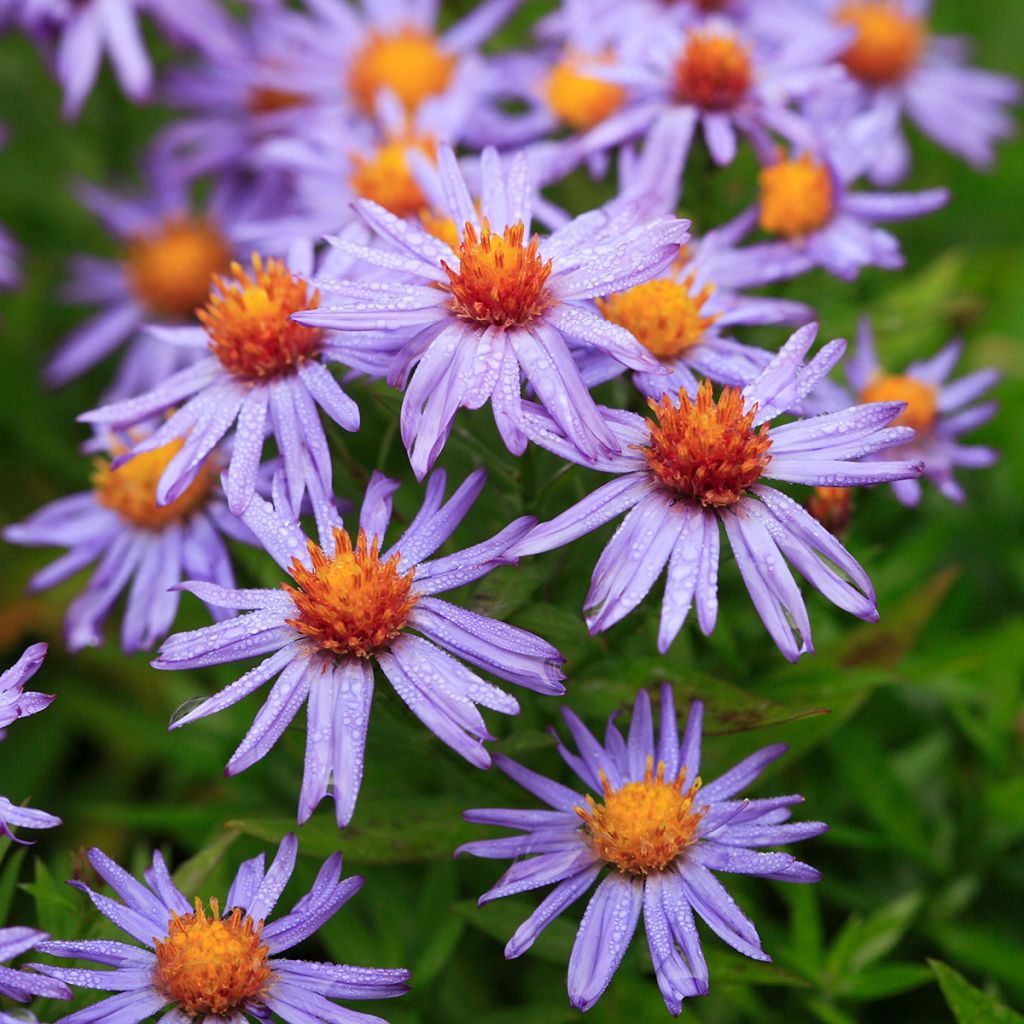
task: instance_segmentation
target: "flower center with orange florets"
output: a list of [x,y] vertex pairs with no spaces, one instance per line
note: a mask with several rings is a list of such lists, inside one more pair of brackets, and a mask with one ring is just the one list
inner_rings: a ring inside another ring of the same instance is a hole
[[525,227],[522,221],[505,229],[502,235],[493,234],[485,218],[479,237],[474,226],[467,222],[458,248],[459,270],[454,272],[443,260],[441,264],[449,279],[449,284],[444,287],[451,293],[450,308],[457,317],[480,324],[504,327],[525,326],[555,303],[546,286],[552,267],[552,260],[544,261],[538,252],[539,240],[536,235],[524,246]]
[[660,422],[647,419],[651,443],[643,448],[650,471],[661,484],[684,499],[713,507],[728,507],[738,502],[748,488],[762,476],[771,458],[767,422],[755,431],[752,423],[757,410],[756,404],[746,410],[740,388],[725,387],[716,404],[709,381],[700,384],[696,401],[691,401],[684,390],[680,388],[678,408],[666,393],[659,403],[650,398],[647,403]]
[[736,107],[749,91],[753,80],[752,67],[748,48],[732,35],[711,30],[694,30],[689,32],[682,53],[675,66],[675,92],[679,101],[696,105],[706,110],[719,111],[730,110]]
[[659,761],[656,774],[653,770],[653,758],[649,755],[643,782],[630,782],[614,791],[603,772],[599,772],[603,790],[603,803],[598,803],[588,794],[586,809],[578,806],[574,809],[584,823],[584,830],[595,852],[606,862],[629,874],[644,875],[664,869],[697,839],[697,829],[707,809],[693,810],[693,802],[701,786],[699,777],[684,793],[682,787],[686,771],[683,767],[674,781],[665,782],[665,765]]
[[436,156],[436,143],[430,138],[410,138],[396,139],[381,144],[369,157],[356,153],[353,157],[355,168],[350,178],[350,185],[357,194],[375,202],[402,219],[417,214],[427,207],[426,199],[413,174],[408,155],[409,148],[418,149],[433,161]]
[[886,0],[856,0],[841,6],[836,15],[837,22],[854,28],[855,38],[841,59],[852,75],[869,85],[878,86],[901,82],[918,62],[925,42],[925,28],[921,19],[903,12],[897,5]]
[[877,375],[862,391],[860,398],[862,403],[899,401],[906,403],[906,408],[888,425],[893,426],[911,427],[920,435],[928,433],[933,427],[938,411],[938,396],[936,388],[928,383],[909,376],[891,375]]
[[759,173],[759,224],[764,231],[793,239],[803,238],[824,227],[832,217],[834,209],[834,199],[832,182],[828,167],[816,161],[806,153],[795,159],[782,159],[762,169]]
[[207,297],[212,276],[227,269],[231,256],[229,245],[217,227],[208,221],[197,218],[180,217],[166,219],[157,231],[137,236],[128,243],[125,265],[130,284],[139,301],[154,315],[177,320],[189,319]]
[[349,74],[349,84],[356,100],[365,113],[372,115],[378,92],[390,89],[409,112],[415,111],[423,101],[444,91],[448,85],[456,65],[456,57],[443,51],[436,36],[408,26],[392,34],[372,32],[363,46],[354,56]]
[[609,82],[582,72],[580,68],[586,65],[609,65],[615,62],[611,55],[590,56],[569,51],[553,68],[543,84],[543,93],[553,113],[565,124],[579,131],[590,129],[608,117],[622,106],[626,96],[625,89],[617,83]]
[[597,301],[597,305],[606,319],[628,330],[656,357],[663,360],[672,359],[699,344],[718,317],[702,315],[703,306],[715,289],[709,284],[693,294],[694,277],[690,274],[681,282],[669,278],[655,279]]
[[378,537],[368,546],[364,531],[360,529],[355,550],[346,530],[334,528],[335,554],[329,557],[314,542],[308,542],[312,571],[295,558],[289,571],[299,588],[282,585],[292,598],[300,615],[286,621],[325,650],[338,655],[368,658],[395,639],[403,629],[418,598],[411,590],[415,567],[403,575],[399,569],[400,554],[395,553],[385,562],[380,562]]
[[252,274],[237,263],[231,263],[231,277],[217,277],[206,306],[196,313],[210,337],[210,349],[230,373],[247,380],[259,380],[291,373],[300,362],[318,353],[322,338],[322,330],[304,326],[290,319],[293,313],[315,307],[319,302],[319,294],[294,276],[280,260],[270,259],[265,263],[257,253],[252,255]]
[[97,501],[100,505],[110,509],[132,525],[149,530],[160,530],[175,522],[183,521],[207,501],[218,468],[212,458],[206,461],[193,482],[177,499],[161,507],[156,502],[156,491],[158,482],[170,461],[181,449],[184,442],[180,438],[163,447],[137,455],[115,469],[104,459],[97,460],[92,479]]
[[196,898],[194,912],[182,916],[172,913],[166,940],[155,939],[156,963],[153,982],[155,988],[190,1016],[225,1013],[238,1008],[260,994],[273,975],[267,960],[268,947],[261,943],[262,921],[257,923],[236,906],[227,917],[220,918],[218,900],[210,899],[211,916],[207,918],[201,900]]

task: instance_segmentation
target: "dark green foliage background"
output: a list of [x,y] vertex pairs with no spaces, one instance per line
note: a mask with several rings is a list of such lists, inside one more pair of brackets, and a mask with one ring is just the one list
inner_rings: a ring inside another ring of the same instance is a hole
[[[728,556],[723,559],[721,622],[708,641],[688,626],[664,660],[654,650],[659,589],[645,607],[605,636],[589,639],[578,615],[594,561],[611,530],[497,573],[457,596],[460,602],[536,630],[567,656],[569,701],[593,726],[630,703],[637,687],[672,679],[681,698],[699,694],[710,705],[705,780],[755,748],[782,739],[792,753],[765,776],[756,793],[802,792],[801,816],[827,819],[833,830],[800,851],[825,872],[818,888],[728,878],[729,887],[758,925],[774,965],[747,962],[706,932],[712,995],[685,1004],[687,1019],[705,1022],[851,1022],[1022,1021],[999,1003],[1024,1007],[1024,755],[1021,493],[1024,489],[1021,347],[1024,342],[1024,145],[1006,144],[994,172],[980,176],[919,138],[914,188],[949,183],[955,196],[948,210],[900,228],[909,262],[903,274],[867,273],[852,287],[817,274],[791,283],[785,293],[817,305],[825,337],[850,336],[862,310],[873,315],[884,360],[895,370],[959,332],[969,341],[963,367],[1000,366],[1000,415],[975,436],[1004,452],[996,469],[962,475],[969,500],[957,508],[930,491],[919,510],[904,510],[886,490],[859,493],[849,543],[876,583],[882,622],[866,627],[809,595],[818,654],[790,667],[768,641]],[[266,760],[237,779],[224,780],[221,769],[252,718],[258,699],[171,735],[165,730],[175,708],[232,680],[232,669],[164,675],[108,646],[70,658],[60,640],[60,619],[81,578],[42,597],[24,598],[22,588],[45,554],[4,547],[0,585],[0,649],[6,666],[30,640],[49,639],[52,651],[34,686],[59,695],[47,713],[15,726],[0,749],[4,794],[62,814],[65,824],[28,848],[5,848],[0,871],[0,916],[66,937],[107,934],[82,897],[61,883],[86,871],[81,851],[93,843],[140,869],[153,843],[172,855],[187,893],[222,894],[235,865],[292,828],[304,739],[301,719]],[[475,907],[502,865],[450,859],[456,844],[485,830],[460,823],[462,808],[530,802],[498,773],[477,773],[434,742],[382,684],[375,703],[365,784],[352,828],[339,836],[327,803],[299,834],[303,855],[290,896],[297,897],[322,858],[339,846],[368,886],[302,952],[307,956],[414,969],[413,995],[375,1009],[396,1023],[560,1024],[576,1017],[565,997],[565,966],[580,909],[567,913],[521,961],[504,962],[502,944],[540,896]],[[26,249],[26,286],[0,301],[3,354],[0,411],[0,521],[16,521],[47,501],[88,485],[90,464],[76,453],[85,433],[73,416],[93,404],[109,367],[55,394],[42,391],[37,374],[46,352],[85,312],[59,303],[56,292],[71,253],[111,251],[111,244],[69,193],[76,179],[128,179],[134,157],[168,111],[130,108],[106,76],[79,124],[59,123],[57,90],[24,40],[0,38],[0,116],[13,138],[0,157],[0,214]],[[456,481],[475,465],[487,466],[491,483],[455,541],[479,540],[522,511],[548,517],[583,495],[600,478],[533,450],[519,463],[503,451],[486,412],[461,416],[441,462]],[[338,493],[357,501],[368,470],[376,466],[407,481],[398,497],[399,515],[411,515],[419,499],[395,431],[399,396],[375,385],[356,389],[366,425],[358,437],[336,435]],[[937,3],[936,25],[976,37],[980,64],[1019,73],[1024,5],[1001,0]],[[714,174],[697,151],[688,177],[684,208],[702,231],[742,207],[751,194],[751,162]],[[641,937],[591,1018],[596,1023],[666,1018]],[[558,701],[524,693],[518,719],[490,718],[499,748],[545,771],[561,771],[544,729],[556,720]],[[608,196],[581,175],[557,189],[556,198],[578,212]],[[240,577],[274,586],[280,578],[267,557],[239,550]],[[206,621],[197,601],[185,597],[180,622],[190,627]],[[623,381],[603,394],[609,404],[636,402]],[[533,4],[507,33],[515,41],[541,5]],[[784,332],[765,329],[758,340],[777,348]],[[38,1006],[41,1021],[56,1019],[61,1006]]]

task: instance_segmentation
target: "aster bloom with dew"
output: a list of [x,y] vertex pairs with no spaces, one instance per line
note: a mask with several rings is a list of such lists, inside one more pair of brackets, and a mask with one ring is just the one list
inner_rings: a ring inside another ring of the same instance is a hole
[[[657,648],[665,653],[694,605],[703,634],[713,631],[718,611],[719,526],[723,527],[747,590],[769,634],[789,661],[813,650],[808,613],[788,562],[831,602],[864,620],[877,621],[874,592],[865,571],[842,545],[792,499],[763,481],[850,487],[921,475],[922,462],[910,459],[864,462],[863,457],[908,442],[914,435],[907,427],[888,427],[904,408],[900,402],[873,403],[773,426],[769,421],[796,407],[841,358],[846,342],[831,341],[805,366],[801,362],[816,337],[817,324],[800,328],[756,379],[742,390],[728,386],[715,399],[709,381],[702,382],[694,401],[684,391],[649,401],[653,419],[606,409],[607,420],[621,442],[621,455],[603,459],[594,467],[617,476],[550,522],[541,524],[511,550],[517,557],[558,548],[628,511],[627,516],[597,562],[584,608],[592,635],[609,628],[638,606],[667,567]],[[582,462],[549,418],[538,410],[533,413],[530,438],[562,457]]]
[[[125,452],[123,443],[112,441],[110,456],[96,458],[91,490],[61,498],[42,507],[22,523],[5,526],[2,537],[10,543],[34,547],[67,547],[67,551],[32,577],[28,589],[34,593],[51,588],[94,563],[98,563],[83,591],[68,606],[64,629],[65,642],[71,651],[102,644],[102,627],[120,596],[126,594],[120,633],[122,650],[129,653],[149,648],[168,634],[178,609],[179,593],[173,589],[184,579],[202,579],[228,588],[235,580],[223,535],[252,540],[246,529],[229,513],[216,481],[223,462],[215,452],[202,463],[189,486],[167,504],[157,504],[157,484],[163,472],[183,448],[180,441],[172,442],[115,467],[116,456]],[[210,608],[216,619],[219,610]]]
[[708,994],[710,979],[695,921],[698,916],[722,940],[751,959],[768,961],[756,929],[713,873],[719,871],[794,883],[814,883],[820,872],[786,853],[760,851],[764,847],[783,845],[820,835],[828,828],[821,822],[789,822],[790,807],[803,801],[796,795],[756,799],[732,799],[786,751],[782,743],[761,749],[706,786],[700,778],[703,704],[695,700],[680,741],[671,685],[661,686],[660,725],[655,735],[650,698],[645,690],[638,692],[627,737],[623,737],[611,716],[603,746],[569,708],[562,711],[579,753],[573,753],[556,738],[559,753],[583,785],[579,789],[551,780],[500,754],[494,760],[501,770],[548,806],[544,809],[479,809],[465,812],[468,821],[514,829],[523,835],[469,842],[456,852],[494,859],[519,858],[480,900],[480,904],[550,885],[555,886],[509,940],[504,954],[511,959],[527,951],[545,927],[602,878],[583,915],[568,965],[568,991],[571,1005],[585,1011],[594,1006],[611,981],[642,917],[659,990],[671,1014],[679,1015],[684,998]]
[[[955,380],[949,379],[964,349],[961,340],[951,341],[931,358],[912,363],[901,373],[887,374],[877,358],[870,320],[861,320],[855,352],[846,365],[846,376],[853,391],[862,402],[897,401],[906,403],[905,409],[893,423],[913,428],[915,434],[911,440],[898,448],[878,453],[875,458],[906,458],[924,462],[924,478],[932,481],[945,497],[954,502],[962,502],[966,495],[954,475],[956,468],[985,468],[997,462],[998,452],[987,446],[961,444],[960,436],[990,421],[997,411],[996,401],[977,402],[999,381],[999,372],[993,369],[980,369]],[[893,481],[893,490],[900,502],[909,506],[917,505],[921,497],[921,483],[915,479]]]
[[35,675],[42,663],[49,645],[42,643],[38,643],[26,648],[15,665],[0,674],[0,740],[5,736],[7,727],[19,719],[29,717],[45,709],[54,699],[53,695],[24,690],[25,683]]
[[334,1000],[384,999],[406,994],[409,972],[403,969],[372,968],[290,959],[280,955],[316,933],[363,886],[362,877],[341,878],[342,856],[336,852],[324,862],[310,890],[284,916],[269,919],[295,867],[298,843],[294,834],[285,835],[268,869],[262,854],[241,864],[222,904],[217,897],[190,903],[173,880],[158,850],[140,882],[96,847],[88,851],[89,864],[120,899],[111,898],[76,880],[68,883],[87,894],[96,908],[136,942],[108,940],[47,941],[37,948],[48,955],[104,965],[112,970],[32,964],[33,968],[49,978],[77,987],[117,993],[61,1019],[60,1024],[135,1024],[170,1007],[161,1019],[171,1024],[183,1024],[200,1017],[210,1022],[267,1021],[272,1014],[289,1024],[308,1024],[312,1021],[343,1021],[347,1024],[384,1024],[379,1017],[340,1007]]
[[[560,653],[538,636],[441,600],[435,595],[466,584],[511,561],[505,552],[528,532],[535,521],[525,516],[481,544],[438,558],[430,558],[461,522],[484,485],[484,473],[476,471],[444,502],[446,475],[439,470],[429,478],[422,507],[400,538],[389,548],[384,543],[396,482],[375,472],[367,488],[356,534],[330,514],[319,523],[319,544],[307,539],[296,522],[279,513],[286,502],[279,494],[274,507],[257,496],[242,517],[291,580],[279,589],[233,590],[202,583],[185,583],[184,588],[221,607],[252,610],[215,626],[173,636],[165,642],[154,665],[162,669],[188,669],[260,657],[260,664],[171,724],[173,729],[227,708],[276,677],[272,690],[225,770],[234,776],[266,755],[303,705],[307,703],[307,747],[298,817],[304,823],[332,787],[339,828],[350,821],[360,788],[376,663],[407,706],[437,737],[478,768],[491,764],[483,742],[491,738],[477,706],[510,714],[519,712],[516,700],[463,665],[465,661],[497,677],[545,694],[563,694]],[[316,501],[315,508],[329,509],[327,502]]]
[[588,304],[589,298],[629,287],[658,274],[670,263],[687,237],[687,222],[668,217],[641,223],[628,207],[613,214],[598,209],[572,221],[543,239],[530,235],[530,185],[525,156],[519,155],[505,166],[492,148],[482,154],[480,207],[475,205],[450,147],[440,147],[439,170],[447,202],[446,214],[459,227],[460,241],[454,249],[421,227],[400,220],[370,200],[357,203],[357,210],[389,246],[379,249],[336,243],[366,261],[407,275],[412,281],[328,282],[339,302],[295,317],[303,323],[340,332],[389,331],[403,342],[392,366],[388,382],[401,387],[412,370],[402,405],[401,434],[417,477],[422,479],[441,452],[459,408],[477,409],[490,400],[498,429],[508,449],[520,455],[527,444],[520,411],[522,376],[526,377],[543,405],[586,458],[617,451],[617,442],[602,419],[570,355],[569,344],[594,346],[632,369],[657,372],[661,365],[624,329],[601,319]]
[[[50,937],[44,932],[25,927],[0,928],[0,995],[15,1002],[24,1003],[38,997],[66,1000],[72,998],[72,991],[62,981],[39,974],[4,966],[12,959],[35,949]],[[19,1012],[0,1011],[0,1024],[24,1024],[24,1019]]]
[[287,262],[254,254],[248,267],[232,262],[229,274],[215,277],[205,306],[196,312],[201,327],[166,329],[163,334],[201,354],[198,360],[141,395],[101,407],[79,417],[82,421],[118,428],[129,426],[177,406],[168,419],[146,439],[134,445],[126,459],[176,444],[175,456],[166,463],[155,488],[158,506],[175,502],[193,486],[210,452],[230,433],[233,440],[226,494],[229,506],[237,516],[254,495],[267,433],[274,436],[285,472],[291,506],[296,515],[307,493],[331,493],[331,459],[319,409],[347,431],[358,430],[360,413],[354,401],[343,391],[327,367],[349,351],[345,341],[292,320],[292,313],[318,304],[320,295],[298,275],[312,271],[312,254],[307,251]]

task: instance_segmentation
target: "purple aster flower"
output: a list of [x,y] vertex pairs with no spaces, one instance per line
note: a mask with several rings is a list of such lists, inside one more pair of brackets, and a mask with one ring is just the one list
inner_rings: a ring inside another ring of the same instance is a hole
[[[695,603],[700,628],[707,635],[714,629],[718,607],[719,525],[723,526],[745,585],[771,637],[789,661],[813,649],[807,610],[787,561],[835,605],[869,622],[878,620],[873,589],[864,570],[843,546],[790,497],[761,481],[773,479],[789,483],[849,487],[920,475],[922,463],[910,460],[862,462],[863,456],[907,442],[914,434],[905,427],[888,428],[904,407],[899,401],[863,405],[770,427],[769,420],[797,406],[843,355],[845,341],[831,341],[806,366],[800,363],[816,337],[816,323],[798,330],[759,376],[742,390],[726,387],[716,403],[706,380],[692,402],[685,392],[648,401],[658,421],[622,411],[604,410],[621,443],[621,454],[603,459],[594,466],[617,477],[551,521],[540,525],[510,550],[516,557],[558,548],[629,511],[597,563],[584,609],[592,635],[607,629],[639,605],[668,566],[657,647],[666,652]],[[535,409],[529,434],[537,443],[571,461],[583,462],[549,417]]]
[[[64,983],[55,979],[5,966],[0,966],[0,996],[21,1003],[27,1002],[37,996],[60,999],[72,999],[72,992]],[[36,948],[49,937],[46,933],[25,927],[0,928],[0,964],[5,964],[11,959]],[[18,1014],[0,1011],[0,1024],[24,1024],[23,1018]]]
[[[30,646],[25,650],[15,665],[0,674],[0,739],[4,738],[7,726],[19,718],[27,717],[45,709],[53,699],[52,695],[33,692],[23,693],[24,684],[39,670],[47,650],[45,642]],[[61,819],[44,811],[13,804],[7,797],[0,795],[0,835],[20,843],[27,842],[16,837],[11,830],[11,826],[31,828],[51,828],[61,824]],[[30,933],[28,929],[0,929],[0,961],[4,961],[31,947],[33,943],[8,951],[4,944],[3,935],[16,940],[19,935],[27,939],[31,936],[42,938],[41,933]],[[0,966],[0,994],[18,999],[17,988],[13,983],[21,974]],[[24,991],[30,994],[46,994],[27,987]]]
[[[3,536],[10,543],[35,547],[63,546],[69,550],[33,576],[29,584],[31,593],[49,589],[95,562],[99,562],[84,590],[68,607],[63,630],[69,651],[102,644],[102,626],[121,593],[128,591],[121,628],[121,648],[128,653],[150,648],[169,632],[177,611],[180,594],[170,589],[184,578],[201,579],[223,586],[233,586],[233,572],[222,534],[241,539],[253,539],[229,512],[215,482],[220,462],[215,454],[202,463],[189,486],[167,505],[156,504],[157,479],[183,446],[174,441],[123,464],[97,459],[92,489],[55,500],[34,513],[25,522],[4,527]],[[215,618],[222,617],[218,609],[210,609]]]
[[618,450],[616,440],[601,417],[571,357],[569,344],[594,346],[634,370],[658,371],[660,365],[626,330],[601,319],[589,306],[590,297],[628,288],[659,273],[670,263],[687,237],[687,222],[668,217],[641,223],[629,207],[611,213],[597,209],[564,225],[546,238],[530,237],[530,187],[525,156],[518,156],[505,168],[494,150],[483,151],[480,208],[476,208],[450,147],[440,148],[439,167],[450,218],[463,229],[457,250],[412,223],[402,221],[373,202],[361,200],[356,208],[389,244],[389,249],[354,248],[351,243],[337,243],[365,261],[414,278],[417,282],[386,280],[375,282],[332,281],[327,284],[340,302],[296,317],[302,323],[343,332],[383,331],[391,333],[403,343],[392,365],[388,382],[400,387],[415,365],[403,402],[400,430],[418,479],[424,476],[439,455],[460,407],[475,409],[490,401],[504,444],[519,455],[527,443],[520,410],[522,375],[526,377],[541,401],[575,446],[589,459]]
[[333,1001],[390,998],[406,994],[409,972],[403,969],[368,968],[283,958],[279,955],[315,934],[360,889],[364,880],[357,875],[341,880],[342,856],[336,852],[324,862],[310,891],[285,915],[268,920],[294,870],[298,843],[293,833],[284,836],[269,869],[262,854],[241,864],[223,902],[211,897],[208,912],[198,896],[192,905],[175,884],[159,851],[155,851],[143,884],[96,847],[88,851],[89,863],[121,900],[112,899],[75,880],[68,883],[87,894],[96,908],[136,943],[109,940],[49,941],[39,945],[40,951],[53,956],[92,962],[113,969],[103,970],[33,964],[36,971],[79,988],[117,993],[63,1018],[59,1024],[135,1024],[170,1007],[160,1019],[170,1024],[185,1024],[199,1017],[209,1022],[267,1021],[272,1014],[289,1024],[307,1024],[311,1021],[343,1021],[347,1024],[384,1024],[378,1017],[344,1008]]
[[519,712],[515,699],[465,667],[463,660],[500,678],[545,694],[562,694],[561,655],[535,635],[446,602],[434,596],[479,578],[509,560],[505,551],[524,537],[535,521],[522,517],[485,542],[446,556],[430,558],[463,519],[484,484],[484,473],[475,471],[444,504],[446,475],[439,470],[430,477],[421,510],[393,547],[383,547],[397,482],[375,473],[365,494],[355,543],[336,517],[327,515],[319,524],[319,546],[306,539],[297,523],[285,515],[257,496],[242,517],[296,586],[237,591],[199,582],[182,585],[206,601],[250,612],[218,625],[169,637],[153,665],[162,669],[186,669],[261,657],[260,664],[172,724],[172,729],[225,709],[277,676],[264,706],[226,767],[232,776],[266,756],[303,704],[307,702],[307,748],[298,817],[304,823],[332,786],[339,828],[350,821],[360,786],[376,662],[403,701],[437,737],[476,766],[488,768],[491,758],[482,743],[490,737],[476,705],[511,714]]
[[[929,359],[912,363],[900,374],[886,374],[880,365],[875,349],[870,321],[866,318],[861,321],[855,352],[846,365],[846,377],[861,401],[902,401],[906,408],[893,423],[914,428],[913,439],[896,449],[878,452],[876,458],[901,458],[919,460],[924,463],[924,477],[931,480],[945,497],[954,502],[964,501],[964,491],[954,477],[955,468],[985,468],[998,460],[998,452],[986,446],[960,444],[961,435],[986,423],[997,412],[997,402],[989,401],[973,404],[997,383],[1000,375],[995,369],[980,369],[954,381],[949,378],[963,350],[963,341],[953,340]],[[893,481],[892,487],[899,501],[908,506],[917,505],[921,497],[921,484],[916,478]]]
[[681,742],[678,733],[671,685],[661,686],[660,728],[655,736],[650,698],[645,690],[638,692],[628,735],[624,738],[611,717],[603,746],[569,708],[562,713],[580,753],[574,754],[556,737],[559,754],[583,784],[582,791],[550,780],[499,754],[494,763],[550,809],[479,809],[465,812],[468,821],[518,830],[522,835],[469,842],[456,852],[494,859],[519,858],[480,900],[480,904],[549,885],[554,886],[506,945],[505,956],[512,959],[524,953],[553,919],[589,890],[608,867],[583,915],[568,965],[568,994],[573,1007],[590,1010],[608,986],[631,941],[641,914],[659,989],[671,1014],[680,1014],[683,998],[708,994],[709,975],[695,923],[698,916],[724,941],[748,958],[768,961],[756,929],[713,873],[728,872],[794,883],[814,883],[820,872],[786,853],[759,850],[819,836],[828,826],[820,822],[789,822],[790,807],[803,801],[796,795],[757,799],[732,799],[787,749],[780,743],[756,752],[703,788],[700,780],[702,703],[693,701]]

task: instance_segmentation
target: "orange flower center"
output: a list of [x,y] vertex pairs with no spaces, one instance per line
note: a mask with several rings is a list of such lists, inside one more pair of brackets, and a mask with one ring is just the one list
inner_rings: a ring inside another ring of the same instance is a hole
[[555,303],[545,286],[552,269],[552,261],[544,262],[538,251],[539,240],[535,235],[527,245],[523,245],[525,229],[522,221],[505,228],[503,235],[493,234],[485,219],[479,238],[473,225],[467,222],[457,252],[460,262],[459,272],[453,271],[443,260],[441,264],[450,280],[445,287],[451,294],[450,308],[456,316],[480,324],[506,327],[527,325]]
[[845,531],[851,517],[852,505],[852,490],[849,488],[820,486],[815,488],[807,504],[807,511],[833,534],[840,535]]
[[260,993],[273,974],[267,961],[268,947],[260,943],[263,922],[256,923],[239,908],[234,908],[229,916],[220,918],[218,900],[210,899],[211,917],[207,917],[200,899],[196,898],[194,912],[182,916],[172,913],[167,939],[154,941],[156,956],[154,987],[188,1015],[221,1014],[239,1007]]
[[767,422],[756,431],[752,428],[757,405],[745,411],[741,389],[732,387],[724,388],[716,405],[710,382],[706,380],[700,384],[696,401],[692,403],[684,389],[680,389],[678,409],[666,393],[658,403],[648,398],[648,405],[660,421],[647,420],[651,441],[643,450],[651,471],[660,483],[687,500],[698,502],[703,506],[728,507],[740,500],[746,490],[761,477],[771,458]]
[[409,112],[413,112],[429,97],[442,93],[448,85],[456,64],[456,58],[442,50],[435,36],[410,27],[391,34],[372,32],[352,61],[349,82],[356,101],[366,114],[373,114],[377,94],[384,89],[392,91]]
[[620,108],[625,100],[625,89],[620,85],[581,73],[579,68],[585,64],[612,64],[614,59],[609,55],[589,56],[570,52],[554,67],[544,82],[543,92],[552,111],[562,122],[577,130],[583,131],[595,126]]
[[383,564],[379,558],[379,539],[375,537],[369,549],[364,531],[360,529],[355,550],[346,530],[334,528],[336,553],[330,558],[313,542],[307,542],[313,567],[311,572],[296,558],[289,570],[299,589],[283,583],[283,588],[291,595],[299,612],[299,618],[287,620],[288,624],[314,640],[324,649],[339,655],[366,658],[395,639],[403,629],[418,598],[411,591],[415,568],[402,575],[398,568],[400,555],[396,552]]
[[714,291],[714,286],[708,283],[697,294],[692,294],[693,276],[689,275],[681,282],[667,278],[655,279],[597,301],[598,306],[606,319],[628,330],[658,359],[671,359],[700,343],[705,333],[717,319],[716,315],[706,316],[702,314],[703,305]]
[[905,13],[891,2],[868,0],[853,0],[840,8],[836,16],[837,22],[854,27],[855,39],[842,57],[843,63],[855,77],[873,87],[901,82],[918,62],[924,45],[926,32],[921,19]]
[[438,214],[428,208],[419,211],[419,216],[423,229],[431,235],[449,246],[454,252],[458,252],[460,244],[459,232],[453,219],[444,215]]
[[759,171],[759,223],[763,230],[793,239],[804,237],[820,229],[832,218],[834,200],[831,178],[827,167],[814,161],[810,154],[804,154],[797,159],[783,159]]
[[399,217],[404,218],[417,214],[426,207],[426,200],[412,172],[407,154],[410,147],[415,147],[433,160],[436,153],[436,145],[432,139],[424,137],[388,141],[379,146],[370,158],[356,153],[353,158],[356,167],[350,178],[350,185],[357,194],[375,202]]
[[161,530],[172,523],[185,520],[207,500],[218,470],[215,459],[207,459],[192,484],[174,502],[161,506],[156,505],[156,489],[159,480],[170,461],[182,449],[184,441],[180,438],[163,447],[137,455],[114,470],[106,459],[96,460],[92,481],[98,503],[112,510],[132,525],[149,530]]
[[260,380],[293,372],[298,363],[317,354],[322,338],[322,330],[304,326],[290,319],[291,313],[316,307],[320,295],[294,276],[280,260],[270,259],[265,262],[254,252],[251,274],[236,262],[231,263],[231,277],[217,277],[205,308],[198,310],[197,315],[210,336],[210,349],[230,373],[247,380]]
[[605,861],[624,872],[640,876],[663,870],[696,840],[698,827],[707,809],[693,810],[692,805],[701,784],[699,777],[684,793],[682,786],[686,768],[682,769],[673,783],[664,780],[665,765],[659,761],[656,774],[652,771],[653,758],[648,756],[644,781],[627,783],[618,790],[613,790],[602,770],[603,803],[599,804],[590,795],[586,797],[588,808],[576,807],[595,852]]
[[863,390],[860,397],[861,403],[902,401],[906,403],[906,408],[889,426],[911,427],[920,434],[928,433],[933,426],[938,412],[938,396],[936,388],[932,385],[909,376],[891,375],[877,375]]
[[132,289],[142,304],[152,313],[160,317],[178,320],[188,319],[205,300],[210,287],[211,276],[227,269],[231,256],[229,245],[219,230],[209,221],[196,218],[167,218],[160,229],[151,234],[138,236],[129,242],[125,262],[126,270]]
[[693,30],[688,33],[682,54],[675,67],[675,84],[677,98],[682,102],[691,103],[708,110],[720,111],[734,109],[751,88],[753,75],[748,48],[733,36],[710,30]]

